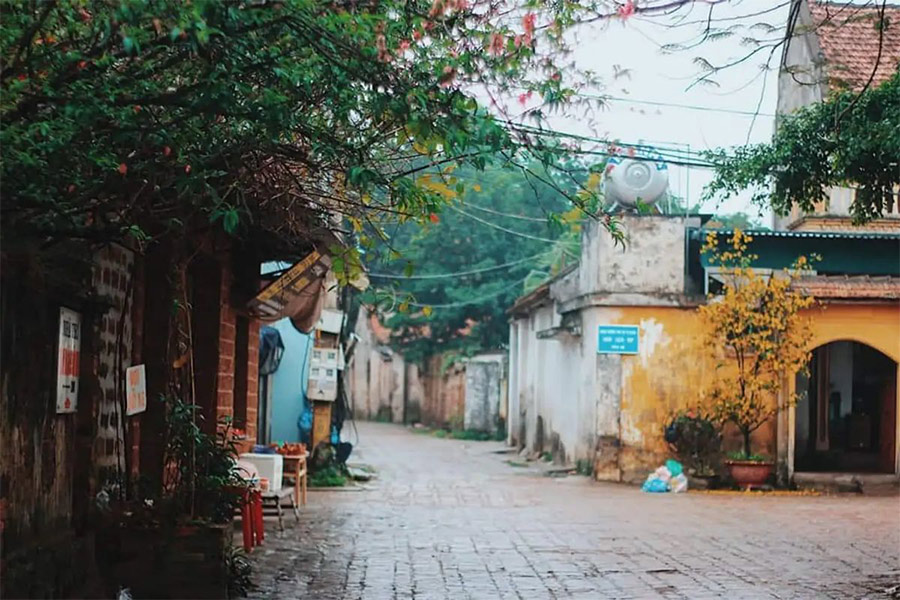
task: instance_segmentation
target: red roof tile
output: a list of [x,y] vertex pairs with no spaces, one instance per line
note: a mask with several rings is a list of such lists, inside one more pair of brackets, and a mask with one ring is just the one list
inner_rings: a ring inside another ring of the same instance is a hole
[[871,276],[821,275],[803,277],[794,282],[793,286],[816,298],[839,299],[882,299],[895,300],[900,299],[900,277],[882,276],[875,277]]
[[810,0],[809,6],[828,72],[829,88],[848,86],[854,89],[861,89],[869,79],[874,68],[875,75],[871,85],[876,86],[890,78],[897,69],[900,62],[900,5],[886,6],[884,19],[887,23],[882,40],[881,58],[875,63],[878,56],[880,7],[864,7],[846,2],[822,2]]

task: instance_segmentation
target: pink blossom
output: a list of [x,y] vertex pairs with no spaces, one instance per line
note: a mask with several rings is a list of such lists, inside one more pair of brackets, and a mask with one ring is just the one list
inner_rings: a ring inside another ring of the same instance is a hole
[[446,6],[445,8],[444,0],[434,0],[432,4],[431,8],[429,12],[429,17],[432,18],[438,17],[444,13]]
[[634,0],[626,0],[625,4],[619,7],[618,11],[618,15],[622,20],[627,19],[635,13],[635,5]]
[[535,24],[536,16],[534,13],[527,13],[523,18],[523,26],[526,33],[533,33],[535,28]]
[[529,92],[520,94],[518,98],[519,103],[523,106],[525,106],[527,102],[532,96],[532,92],[530,90]]
[[552,74],[550,78],[551,80],[556,81],[560,81],[561,77],[561,75],[559,72],[555,72],[557,73]]
[[410,42],[407,40],[403,40],[398,44],[398,48],[399,50],[404,51],[410,48]]
[[505,41],[503,36],[498,33],[494,33],[491,37],[489,48],[489,52],[493,55],[498,56],[502,54],[505,45]]
[[532,40],[535,29],[535,21],[536,17],[534,13],[529,13],[524,16],[522,21],[524,29],[524,41],[526,44],[530,44]]
[[460,12],[466,11],[468,8],[468,0],[456,0],[455,5],[456,10]]

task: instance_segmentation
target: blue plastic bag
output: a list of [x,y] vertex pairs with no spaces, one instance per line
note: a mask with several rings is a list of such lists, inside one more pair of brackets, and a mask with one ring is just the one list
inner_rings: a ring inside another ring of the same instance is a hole
[[657,478],[653,478],[646,480],[642,487],[642,491],[652,493],[664,493],[669,491],[667,482],[661,480]]

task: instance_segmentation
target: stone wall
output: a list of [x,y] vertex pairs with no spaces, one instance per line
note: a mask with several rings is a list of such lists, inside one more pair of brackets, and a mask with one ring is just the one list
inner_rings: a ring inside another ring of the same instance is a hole
[[465,429],[492,433],[499,430],[501,423],[500,419],[501,405],[501,392],[505,359],[504,354],[475,357],[466,361],[465,366],[466,382],[465,386],[464,425]]
[[407,364],[399,353],[394,352],[388,345],[390,332],[379,323],[377,317],[362,310],[357,321],[355,332],[358,337],[348,369],[348,376],[350,401],[354,417],[363,420],[378,420],[399,423],[405,422]]

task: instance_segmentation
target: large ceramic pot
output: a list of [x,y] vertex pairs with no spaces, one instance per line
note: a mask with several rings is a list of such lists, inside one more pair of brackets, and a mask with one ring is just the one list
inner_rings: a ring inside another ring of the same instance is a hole
[[770,462],[737,460],[727,460],[725,463],[731,477],[740,487],[744,489],[765,484],[772,472],[774,467],[774,463]]

